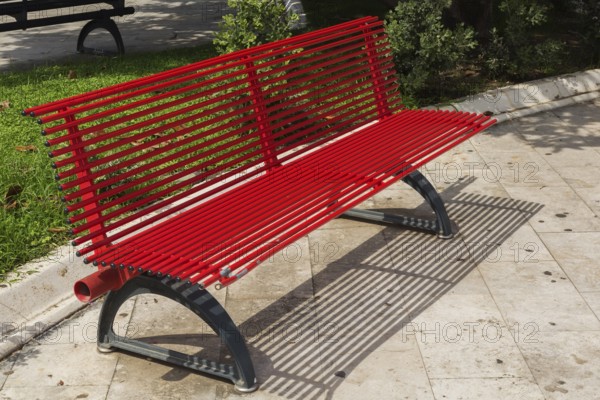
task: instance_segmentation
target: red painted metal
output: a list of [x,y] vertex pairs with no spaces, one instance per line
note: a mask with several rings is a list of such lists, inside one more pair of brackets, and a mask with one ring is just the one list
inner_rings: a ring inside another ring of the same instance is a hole
[[279,165],[274,149],[274,137],[269,120],[269,116],[262,89],[258,77],[257,68],[249,56],[245,66],[246,72],[248,76],[248,81],[252,96],[252,103],[254,107],[254,115],[259,126],[258,127],[262,152],[262,159],[264,160],[266,168],[269,169]]
[[311,45],[320,42],[319,36],[326,37],[333,40],[377,22],[376,16],[363,18],[287,39],[240,51],[170,70],[147,77],[137,79],[124,83],[114,85],[108,88],[104,88],[38,106],[28,108],[23,110],[23,114],[37,117],[57,111],[69,104],[82,104],[91,102],[98,99],[114,95],[125,96],[129,90],[137,89],[148,84],[155,84],[159,82],[167,82],[172,79],[221,63],[225,63],[242,59],[249,55],[253,55],[261,51],[265,53],[276,55],[289,49],[296,49],[304,45]]
[[116,269],[104,267],[99,269],[94,273],[78,281],[74,285],[74,292],[76,297],[83,302],[89,302],[95,299],[109,291],[119,289],[127,280],[136,275],[137,274],[130,274],[129,278]]
[[[101,214],[96,210],[98,206],[94,195],[90,193],[87,193],[82,196],[82,200],[88,202],[84,207],[85,211],[88,215],[87,220],[90,232],[93,232],[104,229]],[[93,178],[90,177],[90,168],[86,158],[80,158],[75,165],[78,170],[77,175],[78,180],[80,180],[80,186],[83,190],[94,185]],[[76,146],[82,142],[81,138],[77,137],[78,127],[76,124],[72,126],[72,122],[76,122],[75,114],[69,112],[69,108],[67,106],[63,111],[65,118],[65,122],[70,125],[67,129],[68,135],[74,137],[69,141],[69,145],[72,147]],[[103,235],[93,239],[94,243],[107,237]],[[79,154],[83,153],[83,149],[79,148],[73,151],[74,154]]]
[[388,43],[380,20],[368,17],[291,38],[226,55],[25,110],[43,124],[72,225],[79,254],[98,265],[99,271],[76,284],[77,298],[89,301],[108,290],[118,289],[124,282],[141,272],[171,277],[207,286],[216,282],[229,285],[287,245],[393,183],[425,163],[495,122],[486,116],[456,112],[403,110]]

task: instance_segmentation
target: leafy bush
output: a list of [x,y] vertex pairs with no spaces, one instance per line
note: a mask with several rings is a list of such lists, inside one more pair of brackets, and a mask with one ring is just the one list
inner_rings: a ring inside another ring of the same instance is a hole
[[290,37],[292,23],[298,20],[298,15],[287,13],[283,1],[279,0],[228,0],[228,5],[235,13],[224,16],[220,28],[213,42],[217,50],[221,54],[252,47],[261,44]]
[[453,29],[449,29],[443,24],[442,17],[443,11],[451,5],[451,0],[441,0],[423,1],[410,0],[400,3],[386,16],[385,27],[392,47],[392,51],[399,74],[404,93],[411,95],[426,85],[431,78],[439,73],[456,67],[468,51],[475,48],[476,44],[474,31],[460,24]]
[[592,65],[600,63],[600,1],[596,0],[571,0],[570,3],[577,17],[576,30],[583,40],[583,44],[589,56],[588,62]]
[[496,77],[502,74],[509,69],[510,63],[510,52],[504,38],[500,34],[497,28],[495,27],[490,30],[490,39],[481,56],[484,68],[491,77]]
[[541,1],[535,0],[502,0],[498,7],[504,21],[491,31],[491,37],[489,42],[482,52],[483,64],[489,75],[494,76],[508,75],[514,77],[525,78],[532,74],[546,73],[552,73],[555,66],[560,65],[560,60],[564,53],[564,44],[554,39],[549,39],[535,42],[535,30],[546,23],[548,19],[548,13],[550,6]]

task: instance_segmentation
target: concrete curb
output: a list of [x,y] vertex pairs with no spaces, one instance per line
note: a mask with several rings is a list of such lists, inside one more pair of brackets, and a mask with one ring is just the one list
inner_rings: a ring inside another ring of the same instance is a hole
[[[21,267],[8,278],[17,281],[0,288],[0,360],[6,357],[40,334],[60,322],[65,318],[86,306],[75,299],[72,290],[73,283],[94,271],[94,267],[86,266],[75,256],[72,246],[62,246],[46,257],[29,263]],[[442,107],[427,107],[434,108],[484,113],[492,113],[499,122],[513,119],[565,106],[593,100],[600,97],[600,68],[501,88],[472,96]]]
[[496,89],[458,100],[452,104],[427,107],[429,109],[453,110],[491,114],[500,122],[514,119],[533,114],[583,102],[590,101],[600,97],[600,68],[585,71],[532,81]]
[[33,338],[50,328],[86,305],[74,298],[72,287],[75,281],[84,277],[93,272],[94,268],[83,264],[82,260],[76,257],[71,246],[67,245],[56,249],[45,257],[35,260],[20,267],[8,277],[7,282],[0,285],[0,360],[19,349]]

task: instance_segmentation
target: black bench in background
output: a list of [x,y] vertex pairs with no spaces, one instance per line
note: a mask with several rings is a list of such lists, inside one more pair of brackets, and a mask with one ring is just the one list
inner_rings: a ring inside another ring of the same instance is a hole
[[[88,35],[93,31],[100,28],[104,29],[110,33],[115,41],[118,54],[124,54],[124,46],[122,38],[116,23],[111,18],[117,16],[132,15],[135,11],[133,7],[125,7],[125,0],[10,0],[0,0],[0,32],[19,30],[89,20],[80,32],[77,43],[77,51],[89,53],[107,53],[103,50],[85,48],[84,42]],[[113,8],[99,8],[107,5]],[[96,8],[90,12],[88,8]]]

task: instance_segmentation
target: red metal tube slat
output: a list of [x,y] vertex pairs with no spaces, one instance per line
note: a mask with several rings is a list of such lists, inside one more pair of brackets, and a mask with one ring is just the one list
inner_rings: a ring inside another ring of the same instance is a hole
[[[162,234],[161,234],[157,236],[162,236]],[[159,231],[159,233],[160,233],[160,232]]]
[[[131,220],[135,219],[137,214],[126,218],[126,221],[120,221],[111,228],[112,229],[118,228]],[[200,186],[192,190],[185,192],[187,196],[204,188],[202,184]],[[76,243],[82,243],[92,238],[88,235],[78,239],[76,239]],[[124,210],[127,211],[131,210],[139,206],[139,204],[128,205]],[[160,197],[160,194],[151,196],[147,201],[151,201],[156,199],[156,198]],[[258,162],[254,162],[256,163],[249,164],[250,167],[254,167]],[[353,117],[353,119],[359,119],[361,115]],[[310,139],[306,139],[298,143],[304,143]],[[177,200],[183,196],[181,194],[177,195]],[[341,132],[335,136],[343,135],[343,132]],[[154,211],[156,206],[152,206],[152,208]],[[294,138],[285,139],[290,141]],[[352,114],[352,112],[347,112],[347,114]],[[179,186],[185,186],[184,183]],[[321,124],[326,126],[326,123]],[[145,226],[144,224],[139,226]]]
[[[133,130],[132,128],[122,131],[116,132],[109,135],[102,135],[102,138],[99,138],[90,142],[86,142],[86,145],[94,144],[94,143],[111,138],[120,134]],[[56,163],[58,167],[65,165],[70,161],[74,162],[76,159],[72,158],[70,159],[57,161]],[[277,101],[286,99],[286,93],[282,93],[278,98],[271,98],[270,101]],[[318,82],[314,82],[306,86],[302,89],[307,90],[313,87],[322,84]],[[348,72],[344,72],[344,74],[338,76],[334,76],[326,81],[329,81],[348,76]],[[342,66],[331,69],[330,74],[335,74],[339,69],[348,67],[346,65],[342,65]],[[144,134],[136,139],[147,137],[155,133],[154,130]],[[328,74],[328,71],[324,71],[319,74],[314,74],[313,78],[322,76]],[[292,75],[296,75],[299,73],[298,72],[286,76],[287,79],[291,79]],[[99,150],[94,149],[93,153],[89,155],[94,155],[99,153]],[[190,119],[189,117],[188,119],[179,121],[179,122],[183,123]],[[350,70],[352,71],[357,70],[361,70],[358,68]],[[177,122],[169,124],[170,125],[175,125]],[[69,175],[64,174],[65,177]],[[388,76],[390,73],[388,71]]]
[[[115,241],[155,222],[165,217],[183,209],[197,202],[197,199],[191,199],[170,208],[162,214],[145,219],[134,226],[125,229],[104,240],[86,247],[78,251],[81,255],[89,253],[89,252],[107,245]],[[151,213],[173,203],[183,199],[188,196],[202,189],[198,187],[191,190],[175,195],[168,199],[153,204],[141,212],[126,217],[112,224],[111,230],[118,228],[143,216]],[[208,192],[205,196],[211,196],[222,190],[227,189],[231,186],[238,183],[245,178],[237,178],[230,182]],[[99,233],[107,233],[103,231],[104,232],[92,233],[78,238],[73,241],[77,246],[91,239]],[[226,179],[235,174],[239,171],[233,171],[222,175],[222,179]],[[265,170],[265,167],[255,170],[259,173]]]
[[[372,26],[383,26],[380,21],[373,23],[365,19],[364,22],[349,23],[347,30],[340,29],[336,30],[322,30],[321,35],[316,35],[312,32],[292,38],[258,46],[253,49],[242,50],[168,71],[103,89],[62,100],[42,106],[25,109],[24,114],[42,115],[66,107],[64,106],[74,107],[78,104],[104,97],[108,95],[119,94],[124,96],[127,90],[168,79],[194,71],[210,68],[248,57],[254,58],[251,53],[262,50],[271,57],[286,52],[317,43],[321,43],[326,40],[331,40],[354,33],[363,28],[364,24],[372,23]],[[216,68],[205,73],[215,73],[221,70]]]
[[[359,92],[355,92],[351,95],[346,96],[346,98],[340,100],[344,100],[347,98],[351,98],[352,96],[356,96],[362,93],[364,90]],[[119,165],[115,165],[111,167],[113,171],[109,171],[108,173],[113,172],[117,170],[122,167]],[[109,182],[102,182],[101,188],[102,187],[109,186],[107,185],[111,183]],[[122,179],[126,178],[129,174],[124,174],[118,177],[118,178]],[[84,193],[80,192],[76,192],[73,196],[69,196],[72,197],[78,196]],[[132,186],[134,185],[138,183],[136,182],[132,182],[127,186]],[[196,167],[194,170],[200,169],[202,167]],[[103,206],[103,209],[109,208],[107,206]],[[77,216],[80,217],[76,219],[81,219],[82,216]],[[74,182],[70,182],[71,186]],[[175,178],[170,179],[174,181]],[[85,190],[92,190],[89,188]],[[217,160],[212,160],[215,161],[219,161]],[[226,157],[222,157],[220,158],[224,158]],[[130,197],[132,197],[131,194]],[[71,207],[70,210],[72,210]],[[194,171],[189,171],[192,172]]]
[[[202,171],[210,163],[217,162],[230,157],[230,155],[226,154],[213,160],[197,165],[196,167],[181,171],[176,174],[170,176],[168,180],[165,179],[148,185],[138,191],[129,193],[119,198],[118,201],[106,203],[96,208],[96,211],[103,211],[121,203],[124,203],[131,199],[138,197],[144,192],[148,192],[172,182],[174,182],[197,171]],[[179,189],[189,185],[188,181],[195,182],[202,180],[202,176],[195,176],[172,186],[164,189],[159,192],[147,197],[144,201],[139,201],[129,204],[120,210],[115,211],[111,214],[103,216],[107,221],[115,216],[123,215],[123,211],[128,211],[136,209]],[[236,159],[224,164],[217,169],[210,171],[213,174],[227,169],[227,167],[238,164],[240,160],[245,160],[261,154],[260,150],[239,157],[241,159]],[[89,215],[85,212],[70,218],[71,222],[75,222]],[[78,233],[89,228],[89,224],[84,224],[74,229],[74,233]],[[138,184],[136,181],[130,183],[134,186]],[[205,176],[210,174],[204,173]]]
[[[186,125],[192,122],[202,119],[202,117],[225,110],[233,106],[242,105],[248,101],[242,99],[223,105],[210,109],[206,109],[199,113],[193,114],[188,116],[161,126],[156,128],[150,129],[138,134],[129,141],[120,141],[106,144],[99,148],[95,148],[85,151],[87,157],[99,155],[103,153],[155,135],[159,135],[166,130],[175,129],[179,129],[176,136],[181,136],[194,131],[214,124],[213,120],[201,122],[194,125]],[[107,139],[112,139],[150,124],[148,123],[142,123],[133,127],[123,128],[117,131],[112,132],[99,138],[85,141],[85,146],[89,146],[103,141]],[[72,156],[56,162],[58,168],[77,162],[83,156],[79,155],[72,155]],[[214,133],[217,128],[199,133],[195,140],[201,139]],[[111,154],[105,158],[117,159],[132,153],[131,151],[126,153]],[[252,111],[250,106],[245,106],[236,110],[240,113]],[[137,149],[145,149],[153,145],[147,143],[143,143],[136,146]],[[247,130],[256,128],[256,124],[247,125]],[[165,141],[171,138],[165,136],[155,140]],[[103,164],[99,161],[93,165],[100,165]],[[246,121],[245,117],[239,120],[243,122]],[[182,125],[187,127],[181,129]]]
[[377,21],[376,17],[365,17],[361,19],[353,21],[301,35],[280,41],[266,44],[258,46],[253,49],[246,49],[185,66],[127,82],[118,84],[105,88],[59,100],[46,104],[34,107],[26,108],[22,113],[27,115],[38,116],[62,109],[67,106],[73,106],[80,103],[87,102],[110,95],[124,92],[132,88],[136,88],[149,83],[158,81],[187,73],[213,65],[237,59],[243,56],[259,51],[268,52],[278,48],[288,48],[298,44],[306,43],[311,39],[315,37],[325,37],[329,35],[332,39],[340,35],[346,34],[348,28],[351,28],[357,25],[365,25],[378,26],[382,25],[382,21]]
[[[367,193],[350,203],[339,209],[335,214],[341,213],[354,206],[366,198],[370,197],[374,193]],[[289,239],[274,247],[271,251],[275,251],[279,249],[292,242],[303,235],[304,231],[300,231],[295,235],[289,238]],[[254,258],[258,254],[249,254],[248,259]],[[309,231],[315,228],[315,226],[311,226],[305,229]],[[414,168],[407,169],[407,173],[415,169],[417,167],[412,167]],[[251,264],[245,268],[251,269],[253,268],[252,264]],[[248,260],[242,260],[242,264],[243,263]],[[327,218],[324,222],[325,222],[331,218]],[[312,218],[316,220],[317,216]],[[385,186],[380,189],[381,191]],[[320,214],[326,213],[325,211]],[[194,280],[191,281],[194,282]]]
[[[88,146],[96,143],[101,142],[107,138],[111,138],[152,125],[159,123],[167,119],[176,117],[179,115],[200,109],[207,105],[202,103],[188,106],[182,109],[148,119],[110,133],[98,136],[78,145],[80,147]],[[84,129],[79,132],[82,134],[92,134],[111,127],[117,124],[121,124],[130,120],[132,116],[137,118],[152,114],[154,110],[149,109],[136,112],[127,117],[122,117],[112,121],[107,121],[95,126]],[[69,148],[65,147],[52,152],[55,157],[68,153]],[[51,145],[55,145],[61,139],[51,139],[47,142]],[[160,112],[164,107],[158,107]],[[214,103],[214,101],[208,101],[207,103]]]
[[[212,135],[215,133],[232,128],[241,123],[251,122],[242,129],[236,129],[223,135],[220,141],[233,137],[237,134],[247,133],[250,130],[257,129],[259,125],[253,122],[252,115],[248,115],[239,119],[205,131],[200,135],[195,136],[182,139],[156,150],[153,155],[161,154],[170,150],[175,149],[196,142]],[[141,150],[151,149],[158,144],[174,140],[172,136],[164,135],[149,142],[137,144],[133,147],[130,147],[115,153],[103,157],[97,161],[89,163],[94,167],[101,166],[115,160],[123,159],[125,160],[117,164],[108,164],[112,167],[125,168],[135,164],[132,160],[124,157],[138,153],[142,153],[135,158],[136,163],[143,154]],[[159,129],[153,129],[142,135],[133,137],[138,140],[161,133],[162,128],[170,129],[174,129],[182,123],[187,124],[196,120],[196,114],[186,119],[175,122],[164,126]],[[188,126],[177,131],[175,138],[183,136],[187,134],[214,124],[214,121],[210,121]],[[116,149],[125,145],[130,145],[131,143],[122,143],[116,142],[105,146],[101,149],[96,149],[86,152],[88,156],[94,156],[99,155],[106,151]],[[67,189],[76,186],[79,182],[76,180],[66,182],[62,189]],[[96,178],[111,172],[103,172],[109,169],[105,169],[94,172]],[[72,175],[72,172],[77,173],[77,168],[73,171],[69,170],[66,175],[58,175],[61,179]],[[204,153],[208,157],[214,153],[208,151]],[[214,139],[209,139],[206,144]],[[204,144],[198,144],[197,147]]]
[[[385,150],[385,146],[383,146],[383,148],[371,150],[373,149],[368,149],[373,151],[374,154],[371,154],[374,156],[379,152],[382,150]],[[303,189],[303,191],[306,191],[306,182],[298,182],[298,186],[299,184]],[[345,153],[344,152],[344,150],[343,149],[338,152],[341,154]],[[364,155],[369,158],[370,154],[369,154]],[[286,197],[286,201],[290,199]],[[271,213],[271,208],[269,211],[270,215]],[[311,197],[315,195],[313,194],[312,194]]]
[[[195,84],[182,88],[159,94],[149,98],[143,98],[134,102],[115,107],[84,117],[77,121],[80,124],[88,123],[100,119],[128,111],[127,115],[111,120],[111,124],[114,125],[134,120],[142,116],[148,115],[162,110],[217,93],[232,87],[242,86],[245,80],[229,81],[228,80],[239,75],[243,75],[241,71],[221,77],[213,78],[208,81]],[[160,100],[172,97],[178,94],[204,87],[212,84],[222,84],[218,87],[209,89],[204,92],[196,93],[189,96],[174,100],[168,103],[161,103],[151,108],[146,108],[134,113],[129,112],[133,109],[142,107],[152,103],[156,103]],[[69,128],[69,124],[65,123],[51,127],[45,130],[46,135],[50,135],[56,132]],[[81,131],[78,135],[84,135],[103,128],[103,125],[97,125]],[[60,143],[70,138],[66,136],[48,140],[51,145]],[[218,101],[218,99],[214,98],[202,103],[200,107],[204,107]],[[149,92],[165,89],[162,87],[157,88],[152,88]],[[185,109],[176,110],[177,114],[185,113]],[[119,101],[124,100],[119,97]],[[108,103],[114,103],[112,100]]]
[[[206,146],[216,144],[224,139],[220,137],[216,137],[208,141],[194,146],[177,153],[156,160],[150,163],[142,165],[136,168],[108,179],[104,180],[101,184],[97,184],[92,190],[96,190],[105,188],[147,170],[180,158],[190,153],[200,150]],[[136,186],[140,182],[131,181],[112,189],[103,191],[95,196],[95,200],[102,200],[117,194],[122,191]],[[223,147],[240,145],[239,149],[245,151],[257,146],[255,142],[243,143],[248,142],[248,137],[240,137],[217,147]],[[144,182],[173,171],[181,166],[177,164],[175,164],[154,171],[144,176]],[[90,189],[88,188],[79,190],[64,196],[67,201],[73,200],[83,195]],[[211,160],[202,164],[189,168],[188,173],[194,173],[202,170],[206,167],[213,164],[216,160]],[[205,158],[205,154],[202,153],[185,159],[188,164],[193,162],[200,161]],[[70,212],[78,209],[85,205],[85,201],[79,201],[77,204],[67,207]],[[172,175],[164,179],[164,183],[170,183],[178,178]],[[209,173],[204,173],[198,176],[198,180],[202,180]],[[222,166],[215,171],[218,172],[225,168]],[[124,166],[119,165],[115,170],[116,171]],[[143,158],[143,154],[139,157]],[[246,157],[245,160],[251,157]]]
[[[104,117],[112,115],[154,102],[178,94],[196,89],[200,87],[220,82],[226,82],[223,87],[215,88],[205,93],[208,95],[235,85],[237,82],[227,82],[231,78],[246,74],[245,69],[241,69],[236,72],[210,79],[207,81],[181,88],[174,91],[160,94],[148,99],[139,100],[134,103],[112,108],[90,116],[81,118],[76,123],[83,124]],[[195,99],[201,96],[197,94],[176,101],[145,110],[136,114],[130,114],[114,121],[114,123],[119,123],[129,121],[144,115],[147,115],[159,110]],[[141,90],[128,94],[127,98],[150,92],[161,90],[168,87],[166,83],[162,85]],[[286,57],[268,62],[257,67],[258,68],[263,68],[281,63],[294,57],[294,54]],[[59,125],[45,130],[48,135],[70,127],[73,123],[72,122]],[[78,134],[82,135],[106,128],[104,125],[98,125],[82,131]],[[178,84],[194,78],[197,75],[193,75],[168,83],[168,85]],[[68,135],[63,137],[49,140],[52,145],[71,139]],[[285,66],[268,71],[270,75],[276,75],[285,70]],[[348,47],[335,50],[334,54],[340,54],[348,50]],[[320,51],[329,49],[332,45],[327,45],[314,49]],[[85,111],[89,110],[89,105],[81,110],[77,110],[77,112]],[[123,101],[126,96],[119,96],[118,100]],[[277,78],[280,80],[289,78],[285,76]],[[231,66],[227,66],[222,69],[231,69]],[[105,101],[110,103],[114,101],[110,99]],[[344,59],[334,61],[338,63]],[[197,76],[203,76],[199,72]],[[235,67],[241,66],[237,63]],[[91,108],[101,105],[99,104]]]

